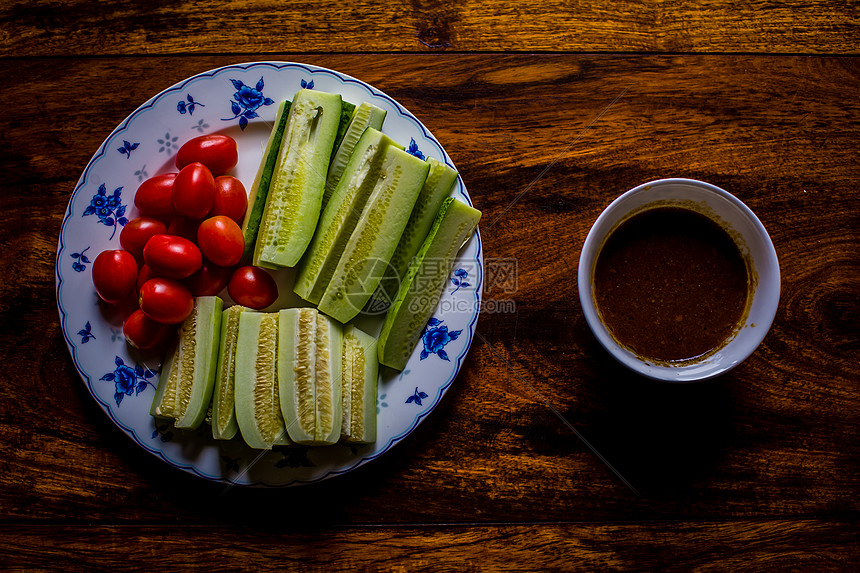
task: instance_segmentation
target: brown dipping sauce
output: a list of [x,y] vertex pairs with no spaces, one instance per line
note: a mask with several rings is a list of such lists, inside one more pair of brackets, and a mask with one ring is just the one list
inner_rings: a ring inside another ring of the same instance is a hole
[[708,354],[721,346],[735,333],[745,312],[750,283],[746,262],[735,242],[723,228],[706,216],[681,207],[656,207],[635,214],[611,233],[598,255],[594,270],[594,295],[597,308],[602,320],[616,340],[639,356],[662,362],[686,361]]

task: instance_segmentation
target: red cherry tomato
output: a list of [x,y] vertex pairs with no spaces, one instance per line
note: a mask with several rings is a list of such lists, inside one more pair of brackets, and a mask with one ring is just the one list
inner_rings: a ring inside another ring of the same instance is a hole
[[152,278],[141,286],[139,299],[140,303],[140,308],[150,319],[163,324],[178,324],[185,320],[192,312],[194,303],[193,298],[188,288],[178,281],[167,278]]
[[176,327],[172,325],[163,324],[155,321],[150,318],[142,311],[138,309],[127,318],[123,325],[123,332],[128,343],[133,347],[143,350],[155,348],[166,342],[175,331]]
[[137,263],[131,253],[123,250],[107,250],[100,253],[96,258],[92,267],[92,279],[99,297],[104,301],[111,304],[118,304],[133,294],[136,283],[138,272]]
[[224,215],[232,219],[237,223],[241,225],[244,218],[248,203],[247,192],[241,181],[234,177],[230,176],[220,176],[215,178],[216,193],[214,202],[208,216]]
[[145,262],[157,275],[169,278],[178,279],[186,278],[198,270],[202,264],[202,256],[199,248],[193,243],[181,237],[165,234],[158,234],[150,238],[143,250],[143,257]]
[[143,254],[143,248],[151,237],[157,234],[163,234],[167,232],[167,226],[160,220],[150,217],[142,216],[131,220],[123,228],[120,235],[120,243],[123,248],[134,256],[137,261],[141,261]]
[[241,229],[237,223],[227,216],[220,215],[204,220],[200,225],[197,232],[197,243],[204,256],[218,266],[230,267],[239,263],[244,251],[244,236]]
[[179,214],[192,219],[202,219],[208,214],[212,207],[215,199],[215,183],[214,178],[208,168],[201,163],[195,162],[187,165],[177,174],[173,187],[173,204]]
[[220,293],[228,284],[233,273],[234,269],[229,267],[224,267],[218,266],[204,259],[202,267],[192,275],[183,281],[194,297],[203,296],[211,296]]
[[196,244],[197,238],[197,230],[201,221],[196,219],[189,219],[185,217],[177,217],[173,219],[168,227],[167,233],[184,238]]
[[161,175],[157,175],[146,180],[140,185],[134,197],[134,203],[143,215],[168,221],[177,214],[172,200],[173,188],[177,173],[167,173]]
[[231,298],[238,304],[256,310],[260,310],[274,303],[278,296],[278,287],[273,277],[265,270],[259,267],[251,266],[244,266],[236,270],[233,274],[228,285],[228,292]]
[[156,273],[149,266],[144,263],[140,268],[136,284],[137,293],[138,295],[142,285],[147,281],[152,278],[156,278]]
[[135,311],[138,310],[138,303],[137,292],[135,290],[119,302],[115,303],[106,303],[102,301],[100,308],[100,312],[107,323],[113,326],[121,326],[126,319]]
[[206,166],[214,175],[222,175],[234,167],[238,161],[238,153],[236,141],[231,137],[220,134],[211,134],[197,137],[186,142],[178,151],[176,157],[176,165],[179,170],[194,162],[199,162]]

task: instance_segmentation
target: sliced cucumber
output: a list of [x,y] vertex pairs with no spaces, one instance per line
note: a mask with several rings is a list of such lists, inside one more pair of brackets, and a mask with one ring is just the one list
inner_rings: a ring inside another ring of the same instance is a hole
[[356,106],[353,104],[344,100],[342,102],[341,117],[333,146],[333,153],[339,148],[347,132],[349,126],[356,112]]
[[480,211],[452,198],[446,198],[425,241],[412,263],[393,303],[386,316],[378,341],[379,362],[400,371],[404,368],[418,341],[424,328],[437,306],[457,253],[474,232],[481,215]]
[[234,437],[238,430],[235,412],[235,361],[238,338],[240,314],[248,309],[240,305],[235,305],[223,310],[221,324],[220,348],[216,373],[216,378],[212,401],[212,430],[213,438],[218,439],[228,440]]
[[340,95],[304,89],[298,92],[292,102],[285,133],[269,191],[252,260],[255,265],[271,268],[292,267],[298,262],[311,240],[319,218],[327,170],[341,117],[342,100]]
[[318,312],[311,308],[292,308],[279,310],[278,377],[280,406],[290,438],[297,443],[313,442],[316,419],[315,391],[316,343],[316,317]]
[[343,411],[341,431],[341,440],[351,443],[371,443],[376,441],[376,407],[378,376],[377,342],[375,338],[351,325],[347,325],[343,337]]
[[175,419],[175,427],[182,429],[196,429],[203,421],[208,411],[212,395],[218,358],[221,316],[223,305],[222,300],[216,296],[196,297],[192,314],[180,325],[177,342],[165,362],[151,410],[152,416]]
[[294,291],[305,300],[318,304],[333,274],[345,246],[355,228],[378,179],[385,149],[390,145],[401,147],[387,136],[373,128],[367,128],[359,140],[330,201],[323,212],[312,241],[297,268]]
[[365,305],[375,290],[398,243],[413,207],[429,171],[429,164],[394,146],[388,146],[384,153],[378,178],[364,211],[343,251],[337,266],[319,304],[319,309],[344,324],[356,316]]
[[289,100],[281,102],[259,167],[249,194],[247,211],[242,226],[245,243],[245,248],[243,260],[250,261],[253,255],[259,228],[269,191],[270,184],[281,146],[291,104]]
[[322,445],[333,444],[339,440],[342,416],[342,361],[343,327],[328,316],[317,313],[315,385],[316,401],[316,413],[315,442]]
[[151,416],[162,419],[175,420],[176,416],[176,392],[179,377],[178,360],[179,337],[175,336],[166,353],[162,366],[158,384],[150,411]]
[[404,278],[412,260],[419,250],[429,232],[445,198],[449,196],[457,180],[458,174],[456,170],[434,158],[427,158],[430,168],[427,179],[419,195],[399,243],[392,256],[386,273],[368,305],[368,312],[378,314],[386,311],[396,295],[401,282]]
[[278,377],[280,388],[280,404],[290,437],[296,443],[307,445],[327,445],[335,443],[339,438],[342,413],[342,363],[342,326],[312,308],[293,308],[280,310]]
[[372,128],[376,130],[381,130],[387,111],[367,102],[362,102],[356,109],[341,141],[338,145],[329,165],[326,181],[322,207],[325,208],[343,174],[356,146],[367,128]]
[[279,388],[277,382],[278,314],[247,311],[240,313],[235,364],[235,405],[236,419],[243,438],[250,447],[258,449],[271,449],[273,445],[284,445],[289,443],[283,417],[280,408]]

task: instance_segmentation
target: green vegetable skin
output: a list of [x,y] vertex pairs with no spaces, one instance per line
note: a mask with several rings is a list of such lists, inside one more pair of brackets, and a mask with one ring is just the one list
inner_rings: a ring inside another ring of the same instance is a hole
[[150,412],[155,417],[175,419],[175,428],[186,429],[196,429],[203,421],[209,408],[212,395],[218,358],[221,319],[223,303],[217,296],[196,297],[192,313],[181,325],[176,343],[165,361]]
[[373,294],[399,241],[429,170],[429,164],[396,147],[390,146],[385,149],[379,176],[363,213],[343,251],[337,266],[319,304],[319,310],[345,324],[358,314]]
[[266,202],[253,257],[253,264],[270,268],[292,267],[297,264],[311,240],[319,218],[327,170],[341,117],[342,100],[340,95],[304,89],[298,92],[292,102],[286,129]]
[[402,147],[376,129],[368,128],[364,132],[357,144],[330,201],[323,212],[312,241],[297,268],[294,291],[305,300],[318,304],[334,272],[345,246],[357,224],[378,179],[384,153],[388,146]]
[[356,113],[356,106],[350,102],[342,101],[341,117],[333,147],[333,152],[337,150],[341,144]]
[[384,312],[395,298],[401,282],[405,277],[413,258],[418,252],[429,232],[444,201],[450,194],[457,181],[458,173],[451,167],[433,158],[428,158],[427,161],[430,165],[430,171],[414,207],[399,243],[390,261],[385,274],[367,307],[368,311],[373,314]]
[[376,441],[376,403],[378,380],[377,344],[376,339],[352,325],[348,325],[344,333],[343,340],[343,411],[341,431],[341,440],[350,443],[371,443]]
[[355,111],[350,122],[344,130],[343,138],[336,145],[336,150],[333,155],[328,170],[322,206],[324,210],[334,192],[358,143],[368,128],[380,130],[387,114],[385,110],[366,102],[362,102]]
[[427,237],[412,264],[385,319],[378,341],[379,363],[399,370],[403,369],[417,344],[422,330],[429,320],[438,304],[443,289],[459,250],[473,234],[481,215],[480,211],[452,198],[446,198]]
[[281,102],[259,167],[249,193],[247,212],[242,225],[242,230],[245,243],[243,260],[250,261],[253,255],[260,225],[268,195],[272,177],[279,154],[291,104],[289,100]]

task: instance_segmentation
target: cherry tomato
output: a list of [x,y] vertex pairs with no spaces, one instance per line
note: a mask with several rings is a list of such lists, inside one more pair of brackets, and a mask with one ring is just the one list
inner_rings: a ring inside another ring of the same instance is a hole
[[194,138],[184,143],[177,153],[175,159],[177,168],[181,169],[194,162],[199,162],[207,166],[214,175],[223,175],[238,163],[238,153],[236,141],[231,137],[220,134],[210,134]]
[[186,278],[198,270],[202,264],[202,256],[199,248],[193,243],[181,237],[165,234],[157,234],[150,238],[143,250],[143,257],[145,262],[157,275],[169,278],[178,279]]
[[167,233],[184,238],[196,244],[197,238],[197,230],[201,221],[196,219],[189,219],[185,217],[177,217],[173,219],[168,227]]
[[168,221],[176,215],[176,211],[172,198],[174,183],[177,173],[167,173],[161,175],[157,175],[146,180],[140,185],[134,197],[134,203],[143,215]]
[[260,310],[274,303],[278,296],[278,287],[273,277],[265,270],[259,267],[251,266],[244,266],[236,270],[233,274],[228,285],[228,292],[231,298],[238,304],[256,310]]
[[133,294],[136,283],[138,271],[137,263],[132,254],[124,250],[105,250],[96,257],[92,267],[92,279],[97,292],[100,298],[107,303],[116,304],[121,302],[128,297]]
[[167,226],[161,220],[144,216],[130,220],[123,228],[120,235],[120,243],[123,248],[134,256],[137,261],[141,261],[143,254],[143,248],[151,237],[157,234],[163,234],[167,232]]
[[128,343],[133,347],[143,350],[155,348],[166,342],[175,331],[175,326],[157,322],[148,317],[142,310],[138,309],[127,318],[123,325],[123,332]]
[[244,218],[248,203],[247,192],[241,181],[234,177],[230,176],[220,176],[215,178],[216,193],[214,202],[208,216],[224,215],[232,219],[237,223],[241,225]]
[[229,267],[224,267],[218,266],[209,261],[204,259],[202,267],[192,275],[182,282],[189,288],[193,296],[211,296],[220,293],[228,284],[233,273],[234,269]]
[[244,236],[241,229],[237,223],[227,216],[220,215],[204,220],[200,225],[197,232],[197,243],[204,256],[218,266],[230,267],[239,263],[244,251]]
[[178,214],[194,219],[202,219],[208,214],[212,207],[215,199],[215,183],[214,178],[208,168],[201,163],[195,162],[187,165],[177,174],[173,187],[173,204]]
[[185,320],[192,312],[194,303],[193,298],[188,288],[178,281],[167,278],[152,278],[142,285],[139,296],[140,308],[148,317],[157,322],[164,324],[178,324]]
[[138,304],[137,292],[134,291],[117,303],[107,303],[101,300],[100,308],[100,312],[107,323],[113,326],[121,326],[126,319],[135,311],[139,309]]
[[143,284],[147,281],[152,278],[156,278],[156,273],[149,266],[144,263],[140,268],[138,273],[138,277],[136,283],[137,294],[139,295],[139,292]]

